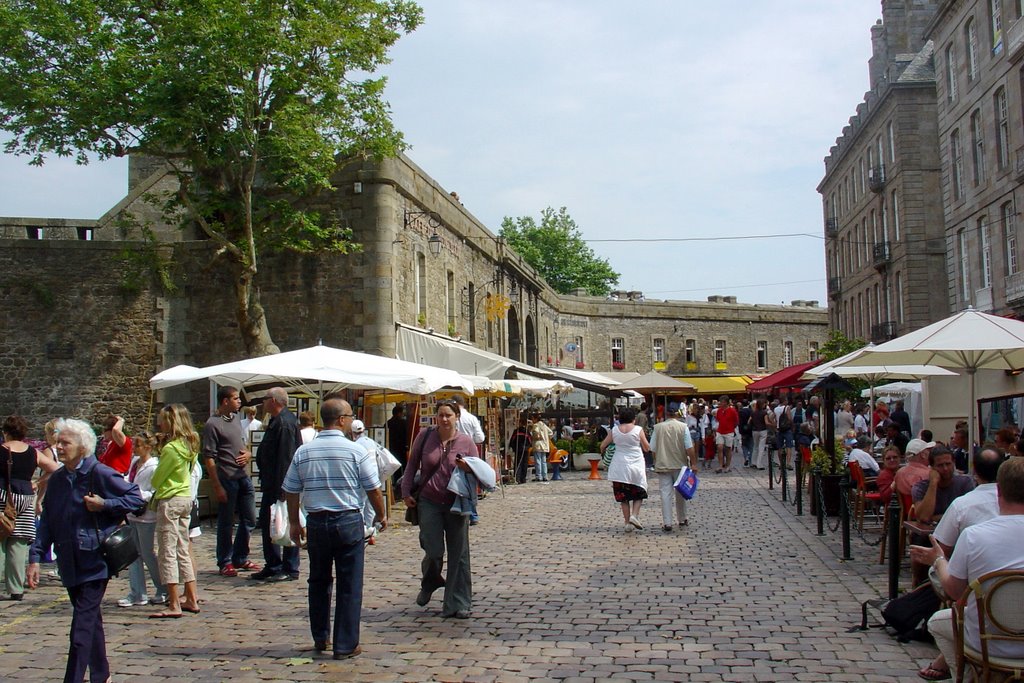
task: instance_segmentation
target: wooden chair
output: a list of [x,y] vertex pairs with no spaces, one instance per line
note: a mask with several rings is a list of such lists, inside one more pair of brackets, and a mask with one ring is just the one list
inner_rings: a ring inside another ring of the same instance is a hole
[[867,491],[867,480],[859,463],[851,459],[848,463],[851,477],[855,485],[853,492],[855,506],[854,513],[857,519],[858,530],[863,532],[865,511],[870,507],[877,516],[881,507],[882,495],[876,491]]
[[[955,670],[957,683],[962,683],[967,666],[972,669],[975,681],[988,682],[994,680],[1008,681],[1015,680],[1024,680],[1024,658],[1011,659],[990,654],[989,649],[993,641],[1018,643],[1024,649],[1024,570],[1003,570],[986,574],[971,582],[969,588],[953,607],[953,627],[956,657]],[[976,650],[965,642],[964,627],[964,613],[970,595],[975,596],[980,650]],[[1002,674],[994,679],[992,673]]]
[[[907,543],[907,531],[903,525],[905,521],[916,519],[911,496],[894,492],[900,505],[899,526],[900,524],[899,539],[899,553],[901,558],[905,555]],[[884,564],[888,543],[883,541],[880,546],[879,564]],[[886,513],[883,525],[883,533],[887,538],[888,528],[888,516]]]

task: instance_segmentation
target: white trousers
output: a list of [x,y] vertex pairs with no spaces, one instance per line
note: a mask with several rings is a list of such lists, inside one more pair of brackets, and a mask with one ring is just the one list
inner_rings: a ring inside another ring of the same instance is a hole
[[762,468],[767,467],[767,446],[768,430],[752,431],[753,439],[753,454],[752,461],[757,467]]
[[673,519],[673,502],[679,524],[687,519],[687,501],[675,490],[674,484],[679,472],[657,472],[661,501],[661,506],[664,526],[674,526]]

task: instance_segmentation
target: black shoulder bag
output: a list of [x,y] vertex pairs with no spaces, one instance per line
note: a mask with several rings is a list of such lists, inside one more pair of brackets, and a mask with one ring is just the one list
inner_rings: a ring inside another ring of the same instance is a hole
[[[140,556],[134,532],[128,524],[122,524],[104,538],[101,534],[98,524],[98,515],[93,512],[93,521],[99,545],[99,550],[107,566],[109,575],[113,577],[128,567]],[[95,493],[94,484],[94,469],[90,474],[90,493]]]
[[[417,506],[413,507],[406,507],[405,515],[405,519],[411,526],[419,526],[419,511],[418,507],[419,501],[419,493],[436,473],[443,461],[443,457],[439,464],[431,470],[429,476],[422,477],[419,483],[415,484],[415,488],[412,492],[412,497],[417,501]],[[422,455],[425,443],[431,433],[435,431],[435,427],[430,427],[419,443],[419,462],[422,463]]]

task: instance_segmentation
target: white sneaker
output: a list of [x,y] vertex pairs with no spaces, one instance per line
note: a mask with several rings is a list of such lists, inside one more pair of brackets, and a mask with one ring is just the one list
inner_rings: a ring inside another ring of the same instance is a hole
[[636,517],[631,515],[629,518],[629,524],[641,531],[644,527]]
[[148,597],[144,596],[138,600],[134,600],[130,598],[123,598],[118,600],[116,604],[120,607],[125,608],[136,606],[147,606],[150,602]]
[[634,528],[631,524],[627,523],[625,525],[625,530],[628,534],[629,533],[634,531]]
[[149,601],[149,604],[154,605],[166,605],[168,601],[167,595],[163,594],[164,595],[158,595],[153,598]]

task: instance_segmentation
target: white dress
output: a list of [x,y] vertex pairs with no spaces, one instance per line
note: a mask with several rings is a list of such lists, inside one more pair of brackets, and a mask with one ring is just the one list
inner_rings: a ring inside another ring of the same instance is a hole
[[647,482],[645,461],[640,441],[641,427],[635,425],[629,433],[623,433],[618,426],[612,427],[612,439],[615,446],[615,452],[611,463],[608,469],[608,477],[609,481],[631,484],[647,490]]

